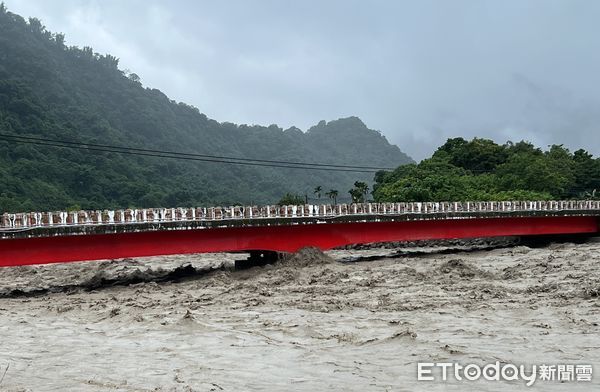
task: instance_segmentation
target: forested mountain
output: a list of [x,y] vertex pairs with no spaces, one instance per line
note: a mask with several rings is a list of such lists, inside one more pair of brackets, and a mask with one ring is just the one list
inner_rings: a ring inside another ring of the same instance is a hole
[[[413,161],[378,132],[367,128],[359,118],[352,117],[329,122],[324,121],[304,132],[294,128],[284,130],[274,125],[266,127],[220,123],[210,119],[194,107],[173,101],[158,90],[143,87],[137,74],[128,74],[118,68],[118,59],[110,55],[99,55],[90,48],[66,47],[63,34],[52,34],[35,18],[28,20],[9,12],[3,5],[0,9],[0,134],[30,136],[69,141],[249,158],[371,166],[395,167]],[[270,168],[187,161],[17,143],[0,136],[0,211],[82,208],[140,207],[275,202],[286,192],[312,195],[313,188],[320,185],[324,190],[338,189],[342,200],[355,181],[372,181],[373,174]]]

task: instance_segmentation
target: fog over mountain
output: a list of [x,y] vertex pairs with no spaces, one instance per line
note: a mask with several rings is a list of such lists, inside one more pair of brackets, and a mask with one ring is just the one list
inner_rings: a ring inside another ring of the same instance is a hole
[[27,19],[8,11],[0,2],[0,212],[60,209],[91,209],[128,206],[247,204],[276,203],[285,194],[299,202],[324,202],[336,190],[339,201],[350,200],[348,191],[356,181],[370,183],[379,168],[392,168],[414,161],[380,133],[368,127],[356,116],[320,122],[305,132],[293,127],[284,130],[277,126],[250,126],[212,120],[193,106],[172,100],[158,89],[143,87],[137,74],[119,68],[119,60],[110,54],[100,55],[90,47],[65,46],[65,35],[51,32],[36,18]]
[[284,128],[296,126],[304,130],[323,119],[357,116],[417,159],[427,156],[449,136],[488,137],[500,142],[525,138],[540,146],[560,142],[572,148],[584,146],[596,154],[600,153],[600,112],[594,109],[600,104],[599,77],[600,61],[600,2],[580,0],[480,1],[366,1],[348,0],[288,2],[270,1],[141,1],[5,0],[7,7],[13,12],[42,19],[49,30],[65,32],[68,45],[91,46],[98,52],[116,55],[122,67],[135,70],[145,85],[158,88],[174,99],[190,103],[215,120],[264,125],[275,123]]

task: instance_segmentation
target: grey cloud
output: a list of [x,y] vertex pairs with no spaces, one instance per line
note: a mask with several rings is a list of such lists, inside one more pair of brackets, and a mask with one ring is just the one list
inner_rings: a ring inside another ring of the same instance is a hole
[[159,88],[172,98],[193,104],[209,116],[220,121],[255,124],[279,124],[283,129],[293,125],[306,129],[321,120],[355,115],[361,117],[367,125],[383,132],[389,139],[417,159],[425,157],[449,136],[488,137],[498,141],[526,138],[542,146],[556,143],[600,153],[598,70],[600,66],[600,3],[593,0],[425,1],[372,1],[345,0],[288,2],[271,0],[201,1],[82,1],[5,0],[9,9],[25,16],[38,16],[51,30],[66,33],[68,44],[89,45],[101,53],[109,52],[121,58],[121,66],[140,74],[145,85]]

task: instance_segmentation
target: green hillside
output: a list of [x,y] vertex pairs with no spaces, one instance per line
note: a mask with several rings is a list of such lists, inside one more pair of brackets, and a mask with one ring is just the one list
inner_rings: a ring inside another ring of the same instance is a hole
[[582,148],[572,152],[561,145],[552,145],[546,152],[525,141],[516,143],[510,142],[500,145],[488,139],[475,138],[469,141],[462,138],[453,138],[437,149],[431,158],[426,159],[417,164],[404,165],[391,172],[380,172],[376,175],[373,194],[375,200],[380,202],[415,201],[461,201],[496,200],[598,199],[600,195],[600,158],[596,158]]
[[[127,74],[118,68],[118,59],[110,55],[99,55],[91,49],[65,46],[63,35],[50,33],[38,19],[25,20],[2,7],[0,11],[0,133],[5,134],[150,149],[262,159],[393,167],[413,161],[397,147],[392,145],[378,132],[368,129],[356,116],[329,122],[323,121],[306,132],[293,128],[285,130],[273,125],[267,127],[220,123],[210,119],[194,107],[173,101],[159,90],[144,87],[136,74]],[[342,202],[355,181],[372,181],[373,174],[256,167],[126,155],[17,143],[0,138],[0,213],[5,211],[83,208],[139,207],[247,203],[272,203],[288,192],[312,195],[313,187],[320,186],[325,190],[339,189]]]

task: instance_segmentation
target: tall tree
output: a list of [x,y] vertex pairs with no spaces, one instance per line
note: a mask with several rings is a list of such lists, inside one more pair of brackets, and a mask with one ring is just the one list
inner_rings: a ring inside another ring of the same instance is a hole
[[354,188],[350,189],[349,193],[354,203],[363,203],[367,201],[367,196],[369,188],[368,184],[364,182],[360,181],[356,181],[354,184]]
[[318,186],[314,188],[314,192],[313,192],[317,197],[318,200],[322,199],[321,198],[322,187],[320,186]]
[[326,196],[333,200],[334,205],[337,205],[337,198],[339,193],[338,190],[332,189],[326,193]]

